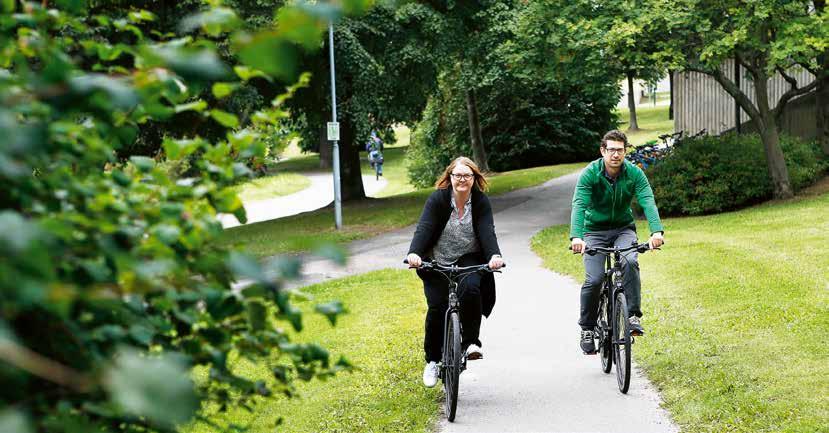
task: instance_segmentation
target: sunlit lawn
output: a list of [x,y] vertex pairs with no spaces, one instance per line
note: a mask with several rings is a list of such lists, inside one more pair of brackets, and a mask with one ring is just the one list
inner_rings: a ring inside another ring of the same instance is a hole
[[658,136],[666,133],[670,133],[674,131],[674,127],[673,120],[668,120],[668,112],[669,108],[667,105],[661,106],[647,106],[647,104],[637,107],[636,111],[637,115],[637,120],[640,130],[635,132],[628,132],[626,131],[629,126],[629,111],[627,108],[619,110],[620,120],[620,124],[619,128],[627,134],[629,142],[635,146],[643,144],[651,140],[658,140]]
[[243,184],[238,185],[233,188],[243,202],[262,200],[294,193],[302,190],[310,186],[310,180],[305,176],[294,173],[281,173],[270,176],[264,177],[254,179]]
[[[333,361],[343,355],[358,368],[352,373],[343,373],[326,381],[298,382],[298,399],[280,397],[259,405],[254,412],[238,407],[231,407],[226,414],[216,413],[212,406],[203,412],[212,422],[225,426],[229,423],[251,427],[250,433],[331,432],[430,432],[438,414],[441,392],[438,387],[431,389],[423,388],[420,377],[422,366],[422,327],[426,308],[422,293],[422,284],[413,272],[401,270],[385,270],[302,288],[303,292],[312,295],[316,304],[340,299],[350,312],[340,317],[335,328],[319,315],[313,314],[311,302],[299,303],[304,313],[303,319],[304,329],[295,339],[304,342],[316,342],[329,350]],[[245,360],[237,360],[232,366],[237,373],[251,377],[266,377],[270,375],[267,364],[253,364]],[[184,429],[182,433],[214,433],[215,429],[201,422]],[[279,417],[284,417],[284,424],[275,430],[274,425]]]
[[[648,334],[636,341],[634,358],[660,390],[665,405],[685,432],[826,432],[829,425],[829,347],[823,339],[829,332],[829,218],[829,192],[818,196],[768,204],[736,212],[704,217],[665,219],[667,244],[661,252],[643,254],[640,259],[643,282],[643,322]],[[583,277],[582,259],[567,252],[567,225],[548,228],[534,238],[533,247],[550,269],[573,276],[579,282]],[[640,229],[640,240],[648,235]]]
[[[425,189],[394,196],[343,203],[343,227],[340,231],[335,229],[333,211],[331,207],[303,214],[226,229],[221,241],[225,244],[237,246],[251,254],[262,257],[282,253],[308,250],[321,241],[340,243],[370,237],[415,223],[422,209],[426,197],[431,193],[432,189]],[[537,167],[498,174],[490,178],[491,186],[490,195],[496,195],[518,189],[540,184],[547,180],[579,170],[585,163],[575,163],[553,166]]]

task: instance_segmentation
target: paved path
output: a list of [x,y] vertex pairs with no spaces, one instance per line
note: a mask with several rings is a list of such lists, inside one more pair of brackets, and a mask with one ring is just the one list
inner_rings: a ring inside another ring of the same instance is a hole
[[[579,284],[571,278],[558,275],[543,268],[541,261],[530,249],[529,240],[539,230],[550,225],[569,222],[570,200],[578,174],[571,174],[548,182],[542,186],[514,192],[492,199],[499,242],[508,266],[503,274],[497,276],[498,299],[493,315],[482,324],[485,360],[472,362],[461,377],[458,413],[455,423],[441,422],[438,430],[445,432],[582,432],[637,433],[678,432],[677,428],[659,406],[660,397],[636,369],[628,396],[618,393],[615,376],[602,374],[597,356],[583,356],[578,347],[577,313],[579,302]],[[369,240],[355,242],[350,245],[349,264],[343,268],[333,268],[328,262],[312,259],[305,264],[303,285],[384,268],[401,268],[414,228],[409,227]],[[561,239],[561,247],[565,249],[568,241]]]
[[[274,219],[311,211],[324,207],[333,202],[334,198],[333,185],[333,174],[325,172],[305,173],[311,182],[309,187],[293,194],[260,201],[244,203],[248,219],[248,223],[252,223]],[[363,184],[367,195],[371,196],[386,186],[387,182],[384,178],[375,181],[375,176],[363,176]],[[225,229],[241,225],[234,216],[229,214],[220,214],[219,219]]]

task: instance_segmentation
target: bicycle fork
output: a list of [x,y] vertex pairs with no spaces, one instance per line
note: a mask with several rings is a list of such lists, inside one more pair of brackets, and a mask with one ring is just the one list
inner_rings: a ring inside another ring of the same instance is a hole
[[[452,312],[457,313],[460,319],[459,300],[457,292],[458,284],[452,281],[449,288],[449,297],[448,308],[445,314],[444,323],[444,329],[448,328]],[[442,380],[445,370],[445,366],[442,359],[437,365],[439,369],[439,375]],[[462,353],[461,372],[466,369],[466,357],[465,353]],[[444,340],[443,345],[445,349],[447,345],[446,338],[450,337],[444,330]],[[459,319],[460,330],[459,331],[462,337],[462,326]]]
[[[608,301],[611,306],[610,311],[611,331],[612,345],[617,346],[624,343],[625,342],[614,339],[617,334],[616,328],[618,324],[613,318],[615,315],[616,302],[615,302],[617,294],[621,293],[625,293],[622,278],[622,272],[618,269],[613,270],[613,283],[612,298]],[[630,339],[631,346],[634,342],[634,338],[631,334]],[[629,320],[629,317],[624,317],[623,320]]]

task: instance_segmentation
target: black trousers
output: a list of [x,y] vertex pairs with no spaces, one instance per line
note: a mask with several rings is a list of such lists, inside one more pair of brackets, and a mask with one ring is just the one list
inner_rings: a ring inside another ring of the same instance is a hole
[[[428,307],[425,322],[425,331],[424,344],[425,358],[427,362],[440,362],[442,353],[444,328],[448,306],[448,280],[440,274],[433,272],[418,270],[418,274],[424,282],[424,292]],[[460,314],[462,333],[462,346],[465,348],[472,344],[482,345],[479,339],[482,311],[482,304],[480,291],[481,273],[475,273],[467,276],[461,281],[458,288],[460,301]],[[458,260],[457,264],[461,266],[477,265],[482,263],[479,255],[467,255]]]

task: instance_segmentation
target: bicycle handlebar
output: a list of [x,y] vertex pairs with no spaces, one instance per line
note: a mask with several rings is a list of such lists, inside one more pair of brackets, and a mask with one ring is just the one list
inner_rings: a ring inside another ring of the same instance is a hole
[[[590,247],[584,246],[584,253],[592,256],[598,253],[611,254],[618,252],[621,253],[635,249],[639,253],[644,253],[647,251],[651,250],[649,243],[645,243],[637,244],[635,243],[630,246],[626,247]],[[567,248],[572,251],[572,244]]]
[[[446,265],[436,262],[423,261],[421,264],[421,268],[429,270],[444,271],[456,272],[465,271],[476,271],[499,272],[499,270],[490,269],[488,264],[483,264],[467,266]],[[408,259],[404,259],[403,264],[409,264]],[[502,264],[502,268],[506,267],[506,264]],[[414,268],[412,265],[410,268]]]

